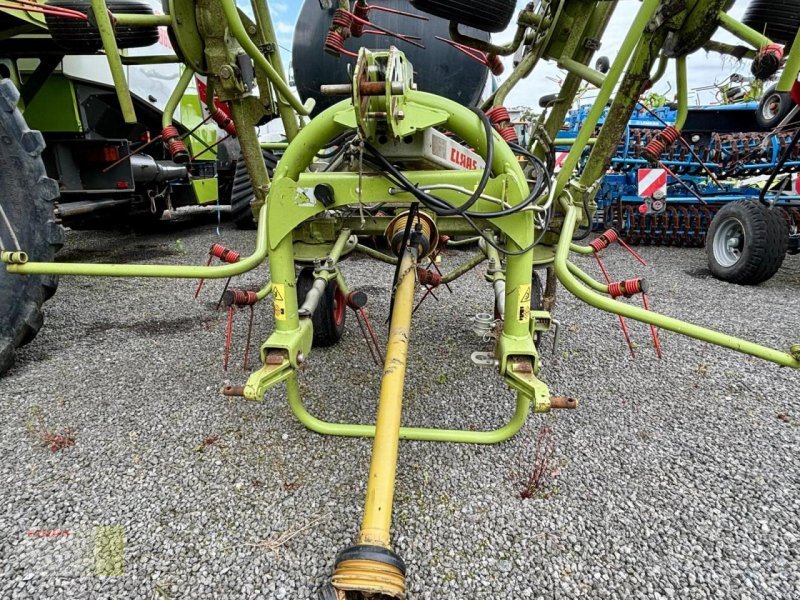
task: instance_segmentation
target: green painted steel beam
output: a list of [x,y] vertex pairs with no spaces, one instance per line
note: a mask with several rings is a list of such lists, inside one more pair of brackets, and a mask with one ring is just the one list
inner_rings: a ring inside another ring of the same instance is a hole
[[800,359],[787,352],[783,352],[732,336],[612,299],[584,286],[569,267],[570,241],[576,228],[578,219],[578,208],[569,205],[566,211],[554,264],[558,279],[567,290],[582,301],[598,309],[632,319],[693,338],[773,362],[779,365],[800,369]]
[[773,43],[769,38],[755,30],[745,25],[732,17],[726,11],[720,11],[719,16],[719,23],[721,27],[745,42],[752,45],[755,49],[760,49]]
[[[401,426],[399,433],[399,439],[457,443],[494,444],[508,440],[518,432],[526,422],[530,409],[530,397],[518,392],[515,409],[510,421],[499,428],[488,431],[459,430]],[[305,427],[320,434],[350,437],[375,437],[375,426],[370,424],[337,423],[323,420],[311,414],[303,405],[296,374],[292,374],[286,380],[289,405],[293,413]]]
[[18,257],[15,262],[14,252],[0,252],[0,260],[7,265],[8,272],[27,275],[38,274],[119,277],[160,277],[173,278],[208,279],[232,277],[256,268],[264,261],[268,252],[266,220],[266,208],[262,208],[259,214],[256,247],[253,254],[241,258],[237,263],[211,266],[124,264],[71,263],[55,262],[27,262],[27,257]]

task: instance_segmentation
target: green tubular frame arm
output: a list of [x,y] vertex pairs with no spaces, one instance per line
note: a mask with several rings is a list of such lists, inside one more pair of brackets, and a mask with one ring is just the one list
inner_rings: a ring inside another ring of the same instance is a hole
[[[552,139],[583,79],[599,85],[597,98],[559,174],[555,178],[550,200],[557,205],[557,227],[544,237],[544,246],[551,245],[558,277],[569,291],[595,307],[791,367],[800,367],[794,346],[789,354],[636,308],[606,297],[607,285],[597,282],[568,260],[569,251],[587,254],[587,249],[570,243],[573,231],[592,216],[584,214],[579,194],[593,202],[594,183],[605,168],[616,131],[638,99],[641,81],[658,79],[667,67],[667,55],[660,51],[666,30],[658,24],[658,13],[673,2],[644,0],[608,72],[603,76],[585,66],[594,52],[579,45],[579,34],[561,41],[552,36],[562,19],[590,37],[602,35],[617,2],[596,3],[573,0],[549,0],[547,18],[523,10],[514,40],[509,45],[482,48],[498,54],[511,54],[535,32],[538,39],[492,100],[494,105],[501,103],[507,92],[543,58],[554,60],[569,70],[557,104],[543,126]],[[254,183],[258,194],[269,194],[269,204],[259,208],[255,252],[236,263],[210,267],[199,266],[29,262],[24,252],[3,252],[1,258],[11,273],[128,277],[227,278],[253,269],[269,257],[273,281],[258,293],[264,299],[279,284],[293,289],[294,274],[291,232],[297,225],[323,212],[320,206],[294,210],[298,189],[325,180],[336,189],[337,207],[357,202],[355,175],[348,173],[303,173],[318,148],[339,133],[357,126],[351,101],[344,101],[325,111],[302,128],[287,148],[271,183],[265,173]],[[260,50],[245,30],[234,0],[218,0],[231,35],[274,86],[278,103],[300,115],[307,115],[312,105],[302,104],[287,86],[280,72]],[[464,107],[424,92],[405,90],[404,101],[443,116],[440,122],[482,153],[486,151],[479,119]],[[509,190],[507,200],[513,204],[527,193],[527,185],[512,152],[495,132],[494,176],[487,189],[496,197],[503,197],[503,189]],[[94,11],[101,14],[98,26],[126,121],[134,118],[122,64],[134,59],[120,56],[104,0],[91,0]],[[518,215],[494,220],[495,230],[506,237],[511,250],[527,246],[534,238],[532,213],[524,211]],[[533,252],[508,259],[506,300],[513,312],[516,289],[529,278]],[[528,326],[508,321],[501,344],[503,354],[537,355],[525,340]],[[718,24],[758,50],[771,43],[768,38],[734,20],[721,10]],[[420,182],[447,180],[467,188],[475,186],[478,176],[473,172],[414,172]],[[800,70],[800,31],[778,84],[780,90],[789,90]],[[277,324],[278,337],[305,335],[308,328],[299,324],[295,296],[286,303],[290,318]],[[115,14],[118,24],[180,27],[170,15],[149,16]],[[675,68],[678,85],[679,124],[685,119],[688,102],[685,55],[678,55]],[[171,122],[172,113],[194,72],[187,65],[168,103],[163,122]],[[274,38],[265,1],[256,0],[260,39]],[[379,177],[365,177],[365,191],[384,195],[389,183]],[[235,121],[247,129],[248,123],[243,102],[234,99]],[[597,123],[614,90],[618,90],[603,128],[596,134]],[[586,147],[592,148],[580,178],[573,174]],[[247,134],[248,161],[255,161],[254,136]],[[441,195],[455,204],[466,199],[459,193],[443,191]],[[411,202],[409,194],[398,194],[391,202]],[[548,252],[537,254],[536,264],[547,264]],[[455,34],[460,42],[480,44]],[[696,0],[695,5],[711,4],[713,0]],[[647,46],[654,45],[660,50],[651,55]]]

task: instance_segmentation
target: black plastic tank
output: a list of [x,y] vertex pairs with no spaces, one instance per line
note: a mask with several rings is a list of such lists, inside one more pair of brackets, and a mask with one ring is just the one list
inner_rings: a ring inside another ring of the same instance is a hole
[[[371,49],[387,49],[391,44],[402,50],[415,69],[414,79],[420,90],[438,94],[465,105],[477,105],[486,85],[488,74],[488,68],[435,37],[449,38],[447,21],[418,11],[406,0],[376,0],[376,4],[388,8],[417,14],[430,18],[425,21],[375,10],[369,11],[369,20],[385,29],[399,33],[421,37],[424,50],[392,37],[368,34],[346,39],[344,47],[354,53],[362,46]],[[296,87],[301,99],[315,98],[316,102],[315,114],[341,100],[341,97],[322,96],[319,91],[322,84],[349,83],[348,68],[354,68],[356,59],[345,55],[336,58],[326,53],[323,47],[335,9],[321,9],[319,0],[304,0],[294,32],[292,55],[292,65]],[[488,33],[462,26],[462,33],[487,41],[491,38]]]

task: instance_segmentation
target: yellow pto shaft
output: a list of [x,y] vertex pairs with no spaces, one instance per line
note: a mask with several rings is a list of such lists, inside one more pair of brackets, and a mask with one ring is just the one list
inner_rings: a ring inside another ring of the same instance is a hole
[[357,546],[348,549],[340,556],[333,578],[333,586],[338,589],[384,594],[394,598],[402,598],[405,592],[405,567],[391,549],[390,531],[401,420],[402,403],[413,305],[416,286],[417,248],[409,247],[404,250],[400,264],[383,373],[363,519]]

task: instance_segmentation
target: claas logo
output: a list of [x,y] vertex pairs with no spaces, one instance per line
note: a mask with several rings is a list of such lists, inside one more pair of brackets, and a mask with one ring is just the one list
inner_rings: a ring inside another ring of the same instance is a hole
[[474,170],[478,168],[477,160],[460,151],[455,147],[451,147],[450,152],[450,160],[451,162],[468,170]]

